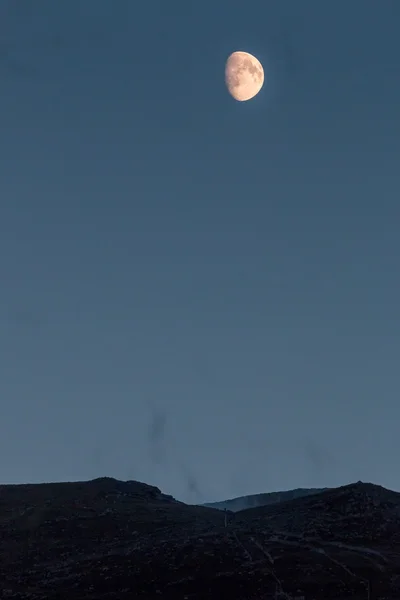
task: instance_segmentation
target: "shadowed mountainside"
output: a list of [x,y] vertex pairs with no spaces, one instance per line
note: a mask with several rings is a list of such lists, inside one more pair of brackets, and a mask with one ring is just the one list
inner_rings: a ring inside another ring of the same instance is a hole
[[319,493],[324,491],[328,488],[299,488],[291,490],[243,496],[218,502],[204,503],[203,506],[214,508],[221,510],[229,510],[233,512],[236,512],[250,508],[265,506]]
[[375,485],[359,483],[283,502],[230,514],[234,520],[224,528],[224,514],[212,508],[185,505],[161,493],[159,489],[142,483],[103,478],[87,482],[0,486],[0,597],[22,600],[144,599],[197,600],[203,599],[256,600],[302,597],[306,600],[339,599],[398,599],[400,595],[400,495]]

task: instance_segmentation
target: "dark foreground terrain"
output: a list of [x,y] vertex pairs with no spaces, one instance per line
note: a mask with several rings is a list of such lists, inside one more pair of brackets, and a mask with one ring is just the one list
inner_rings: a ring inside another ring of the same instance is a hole
[[237,512],[227,527],[224,526],[225,514],[217,509],[182,504],[163,494],[156,488],[133,481],[125,482],[105,478],[88,482],[30,485],[0,486],[0,598],[40,600],[104,599],[239,600],[262,600],[271,598],[338,599],[369,600],[400,599],[400,495],[371,484],[359,483],[275,504]]

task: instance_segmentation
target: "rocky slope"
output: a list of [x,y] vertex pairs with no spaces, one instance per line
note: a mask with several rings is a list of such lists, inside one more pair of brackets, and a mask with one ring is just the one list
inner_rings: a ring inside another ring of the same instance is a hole
[[122,600],[130,598],[185,600],[215,599],[242,600],[262,600],[270,598],[341,599],[398,599],[400,595],[400,494],[369,484],[360,483],[281,503],[238,512],[228,527],[224,527],[224,514],[215,509],[185,505],[161,493],[157,488],[136,482],[123,482],[105,478],[88,482],[32,485],[0,486],[0,598],[40,600],[115,599]]

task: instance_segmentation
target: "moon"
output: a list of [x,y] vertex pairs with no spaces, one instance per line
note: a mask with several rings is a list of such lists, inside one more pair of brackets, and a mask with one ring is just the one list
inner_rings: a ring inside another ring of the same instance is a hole
[[259,60],[249,53],[242,51],[235,51],[229,57],[226,63],[225,70],[225,81],[228,91],[235,100],[240,101],[246,101],[251,99],[259,93],[264,83],[264,70]]

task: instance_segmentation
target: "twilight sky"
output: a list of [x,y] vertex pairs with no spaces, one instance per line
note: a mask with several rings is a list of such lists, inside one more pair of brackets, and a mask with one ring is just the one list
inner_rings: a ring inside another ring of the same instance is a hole
[[[196,502],[297,487],[342,485],[361,478],[399,490],[400,344],[400,4],[398,0],[334,2],[315,0],[206,0],[197,3],[184,0],[40,0],[1,1],[0,12],[0,481],[5,483],[87,479],[105,475],[153,483],[182,500]],[[254,53],[265,66],[266,85],[258,97],[247,103],[236,103],[224,89],[224,63],[230,52],[239,49]]]

